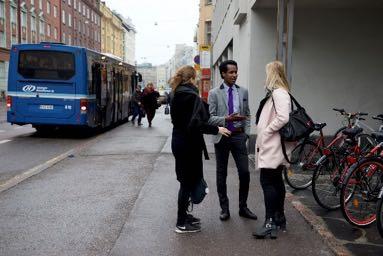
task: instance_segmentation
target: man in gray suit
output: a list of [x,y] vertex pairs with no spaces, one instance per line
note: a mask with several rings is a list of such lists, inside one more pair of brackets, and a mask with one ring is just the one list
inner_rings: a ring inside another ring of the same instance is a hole
[[248,155],[246,143],[250,133],[250,112],[248,102],[248,90],[235,84],[237,77],[237,63],[232,60],[226,60],[219,66],[220,74],[224,81],[220,86],[213,89],[209,92],[208,100],[211,117],[209,123],[213,125],[224,126],[231,131],[231,137],[225,137],[217,134],[214,138],[214,144],[216,156],[216,178],[218,195],[221,208],[220,219],[223,221],[230,219],[229,203],[226,182],[229,153],[231,152],[237,166],[239,178],[239,215],[246,218],[255,219],[258,217],[247,208],[247,201],[250,179],[248,164]]

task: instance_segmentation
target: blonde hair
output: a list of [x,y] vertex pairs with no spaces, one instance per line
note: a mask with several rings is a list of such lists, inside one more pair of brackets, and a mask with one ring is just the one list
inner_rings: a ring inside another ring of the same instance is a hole
[[196,73],[195,69],[191,66],[185,65],[187,66],[183,66],[177,70],[175,75],[171,78],[170,83],[171,86],[174,91],[179,85],[189,83],[195,84]]
[[266,66],[266,88],[271,91],[278,88],[285,88],[288,92],[290,87],[286,76],[285,69],[283,64],[279,61],[275,61],[268,63]]

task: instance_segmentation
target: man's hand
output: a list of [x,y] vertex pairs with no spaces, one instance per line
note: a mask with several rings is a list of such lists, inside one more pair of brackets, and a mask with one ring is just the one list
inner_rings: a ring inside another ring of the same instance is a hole
[[226,116],[225,119],[226,122],[241,121],[245,120],[246,119],[248,118],[245,116],[240,115],[237,113],[233,113],[233,114]]

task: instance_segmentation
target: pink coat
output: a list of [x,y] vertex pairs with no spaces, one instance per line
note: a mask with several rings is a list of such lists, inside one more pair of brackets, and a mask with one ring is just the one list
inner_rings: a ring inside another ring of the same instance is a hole
[[[291,111],[291,101],[288,92],[282,88],[278,88],[273,91],[272,96],[266,102],[262,110],[257,127],[256,152],[255,154],[256,158],[256,168],[276,168],[281,164],[288,166],[288,164],[283,155],[280,136],[278,131],[289,121],[289,114]],[[285,143],[286,147],[286,151],[289,157],[293,148],[296,143]],[[272,97],[274,101],[273,105]]]

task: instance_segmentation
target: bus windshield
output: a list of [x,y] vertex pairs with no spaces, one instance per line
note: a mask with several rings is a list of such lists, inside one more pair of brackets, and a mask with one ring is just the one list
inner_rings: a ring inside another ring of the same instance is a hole
[[20,51],[19,58],[18,69],[18,73],[22,75],[24,78],[35,79],[64,80],[68,80],[75,75],[75,58],[73,53],[66,52],[50,51],[29,50],[27,51]]

